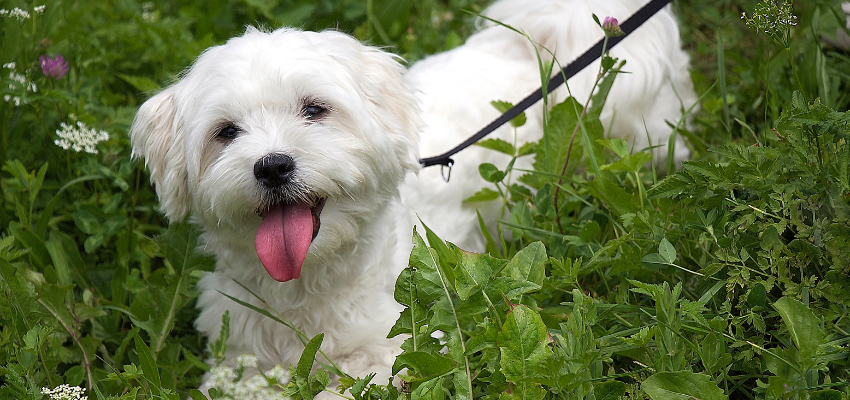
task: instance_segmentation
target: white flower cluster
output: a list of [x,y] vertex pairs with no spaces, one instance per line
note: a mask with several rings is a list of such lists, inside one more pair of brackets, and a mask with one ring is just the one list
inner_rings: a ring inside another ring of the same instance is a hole
[[147,22],[155,22],[156,18],[156,13],[154,9],[154,5],[153,2],[146,2],[142,4],[142,19]]
[[45,5],[41,5],[33,8],[33,11],[38,14],[40,14],[44,12],[46,7]]
[[[13,82],[17,82],[27,90],[33,92],[33,93],[37,92],[37,85],[33,82],[28,82],[25,75],[16,73],[15,71],[10,71],[9,77]],[[8,87],[13,90],[17,88],[14,83],[10,83]]]
[[64,123],[60,124],[61,128],[55,132],[60,137],[53,142],[65,150],[72,149],[76,152],[86,151],[87,153],[96,154],[98,153],[96,146],[99,142],[105,141],[109,139],[109,134],[105,131],[98,131],[92,128],[88,128],[84,123],[77,121],[76,126]]
[[42,388],[41,393],[49,396],[50,400],[87,400],[88,396],[83,396],[85,389],[77,386],[70,386],[66,384],[63,384],[53,389],[52,390],[46,387]]
[[0,16],[8,16],[16,19],[19,21],[23,21],[30,18],[31,16],[29,12],[16,7],[11,10],[4,9],[0,9]]
[[264,376],[260,374],[252,374],[248,377],[243,376],[242,372],[247,368],[257,368],[257,356],[245,354],[240,356],[233,360],[237,364],[236,368],[220,365],[211,369],[207,385],[217,389],[230,398],[245,400],[287,400],[289,399],[276,389],[277,385],[283,385],[289,382],[290,378],[289,371],[279,365],[270,370],[265,372]]
[[[15,70],[16,66],[16,62],[11,62],[2,65],[2,68],[11,70],[9,74],[8,88],[13,91],[29,91],[34,93],[37,92],[38,88],[35,82],[28,82],[25,75],[17,73]],[[24,102],[20,96],[14,96],[10,94],[5,94],[3,97],[4,101],[8,103],[13,103],[17,107],[24,103]]]

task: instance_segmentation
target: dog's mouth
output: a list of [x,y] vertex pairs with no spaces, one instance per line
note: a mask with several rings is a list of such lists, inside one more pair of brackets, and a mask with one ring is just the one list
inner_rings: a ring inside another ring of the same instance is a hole
[[321,224],[320,215],[325,204],[326,198],[317,198],[306,202],[284,202],[276,203],[259,210],[262,221],[255,238],[255,246],[257,254],[262,264],[272,278],[278,281],[283,282],[300,278],[302,266],[312,241],[318,234]]

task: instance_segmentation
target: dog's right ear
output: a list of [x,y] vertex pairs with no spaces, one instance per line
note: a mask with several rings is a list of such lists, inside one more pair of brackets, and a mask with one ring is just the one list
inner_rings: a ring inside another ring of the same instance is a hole
[[184,219],[189,211],[188,176],[182,135],[178,129],[174,96],[174,86],[164,90],[148,100],[141,106],[133,122],[130,131],[133,158],[144,158],[161,204],[161,210],[171,222],[178,222]]

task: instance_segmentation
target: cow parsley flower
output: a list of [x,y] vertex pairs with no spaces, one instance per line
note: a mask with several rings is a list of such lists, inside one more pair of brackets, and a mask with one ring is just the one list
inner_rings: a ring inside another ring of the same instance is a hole
[[10,18],[14,18],[19,21],[23,21],[30,18],[31,16],[29,12],[16,7],[11,10],[4,9],[0,9],[0,16],[9,16]]
[[234,368],[220,364],[210,370],[210,376],[206,383],[209,387],[219,389],[227,398],[246,400],[288,400],[288,398],[275,388],[290,381],[290,375],[288,371],[279,365],[263,374],[242,374],[245,368],[257,368],[257,356],[245,354],[238,357],[232,361],[238,366]]
[[234,361],[239,367],[248,368],[257,368],[257,358],[255,355],[247,354],[243,354],[234,359]]
[[87,127],[83,122],[77,121],[76,126],[64,123],[60,123],[61,129],[56,131],[58,138],[53,142],[66,150],[71,149],[77,152],[84,151],[88,153],[95,154],[99,153],[96,146],[99,142],[105,141],[109,139],[109,134],[105,131],[98,131],[92,128]]
[[63,384],[53,389],[52,390],[46,387],[42,388],[41,393],[49,396],[50,400],[87,400],[88,396],[83,396],[85,389],[77,386],[70,386],[66,384]]
[[33,8],[33,10],[36,14],[40,14],[44,12],[46,7],[45,5],[41,5]]

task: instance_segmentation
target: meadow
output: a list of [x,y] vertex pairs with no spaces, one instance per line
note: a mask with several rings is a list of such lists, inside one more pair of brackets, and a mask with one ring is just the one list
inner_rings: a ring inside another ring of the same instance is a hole
[[[534,171],[513,171],[511,165],[481,165],[481,177],[493,185],[467,201],[496,201],[505,206],[508,237],[488,237],[488,254],[467,254],[426,231],[415,234],[411,264],[398,279],[395,297],[406,307],[390,335],[409,335],[396,364],[408,384],[400,388],[337,371],[331,362],[315,370],[322,337],[305,338],[305,352],[297,366],[282,366],[258,379],[241,377],[251,358],[240,359],[238,368],[209,367],[204,360],[221,360],[225,337],[207,341],[193,329],[196,279],[214,266],[212,260],[194,251],[199,232],[186,223],[167,225],[143,165],[131,158],[128,131],[138,106],[152,93],[167,85],[205,49],[242,32],[245,25],[338,29],[402,55],[409,63],[460,44],[474,29],[474,15],[487,7],[484,0],[159,0],[57,1],[0,0],[0,395],[0,399],[203,399],[197,389],[205,372],[221,379],[213,399],[311,398],[328,388],[328,371],[340,377],[350,399],[701,399],[850,399],[850,97],[850,46],[837,38],[850,32],[838,0],[783,2],[677,0],[673,6],[681,22],[683,43],[692,56],[692,76],[701,101],[690,113],[693,124],[671,121],[694,155],[678,169],[654,164],[649,150],[630,154],[624,141],[607,140],[598,119],[605,87],[618,73],[614,59],[586,113],[579,98],[552,106],[541,142],[520,145],[490,139],[480,145],[518,157],[534,157]],[[272,310],[255,309],[271,318],[287,322]],[[572,154],[564,145],[579,131]]]

